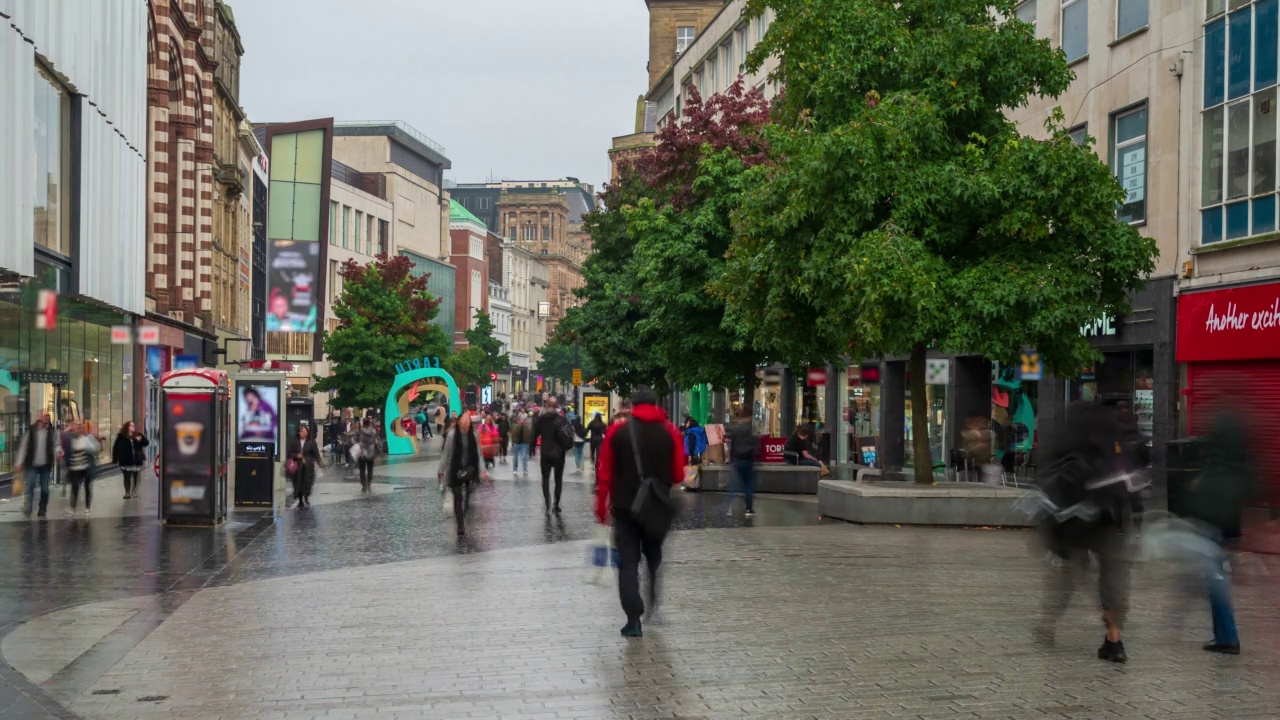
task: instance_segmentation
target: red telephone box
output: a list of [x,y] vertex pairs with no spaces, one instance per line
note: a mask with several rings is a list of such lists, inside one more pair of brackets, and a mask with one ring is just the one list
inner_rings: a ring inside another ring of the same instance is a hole
[[226,519],[228,477],[231,443],[230,384],[226,373],[215,369],[196,368],[170,371],[161,376],[160,387],[162,396],[159,464],[160,498],[160,518],[167,523],[217,525]]

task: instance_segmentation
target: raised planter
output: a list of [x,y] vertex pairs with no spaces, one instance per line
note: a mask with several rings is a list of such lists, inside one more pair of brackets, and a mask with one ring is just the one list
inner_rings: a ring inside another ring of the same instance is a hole
[[933,485],[919,485],[909,482],[857,482],[841,480],[822,480],[818,486],[818,502],[820,515],[858,523],[916,525],[1029,527],[1032,523],[1025,513],[1014,505],[1028,492],[1024,489],[972,483],[940,483]]
[[[761,493],[796,494],[815,494],[819,492],[820,471],[817,467],[757,463],[755,467],[756,471],[756,492]],[[703,465],[701,469],[701,478],[700,489],[706,491],[726,491],[736,485],[736,472],[732,465]]]

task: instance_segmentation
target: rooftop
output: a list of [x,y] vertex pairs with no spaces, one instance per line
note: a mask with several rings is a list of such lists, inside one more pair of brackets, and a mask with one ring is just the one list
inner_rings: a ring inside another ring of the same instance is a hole
[[445,148],[403,121],[343,121],[334,123],[334,136],[385,136],[392,137],[416,152],[424,158],[447,169],[451,169],[451,162],[446,155]]
[[450,199],[450,223],[456,223],[471,222],[482,228],[487,229],[487,225],[455,200]]

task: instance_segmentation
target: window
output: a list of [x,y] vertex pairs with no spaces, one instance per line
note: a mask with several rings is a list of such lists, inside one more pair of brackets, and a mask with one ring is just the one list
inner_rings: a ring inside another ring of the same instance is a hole
[[1028,0],[1015,8],[1015,17],[1020,20],[1035,26],[1036,22],[1037,0]]
[[1118,213],[1119,220],[1130,223],[1140,223],[1146,220],[1146,155],[1147,109],[1141,108],[1115,115],[1112,119],[1112,136],[1114,145],[1112,168],[1127,194]]
[[33,94],[35,162],[36,181],[33,214],[35,245],[70,256],[69,182],[71,177],[70,134],[70,96],[63,86],[38,63],[35,68],[37,75]]
[[331,245],[337,245],[338,208],[338,203],[335,201],[331,201],[330,206],[329,229],[329,241]]
[[737,65],[741,73],[746,63],[747,55],[749,50],[748,45],[748,36],[746,28],[744,27],[735,32],[736,44],[738,51]]
[[691,45],[695,38],[696,30],[694,26],[682,26],[677,28],[677,36],[676,51],[677,55],[682,54]]
[[770,10],[766,7],[762,12],[757,21],[757,41],[762,40],[767,32],[770,22]]
[[1117,26],[1116,34],[1117,38],[1121,38],[1148,26],[1148,6],[1149,0],[1117,0]]
[[373,255],[374,253],[374,217],[370,215],[366,215],[366,254]]
[[378,247],[379,253],[389,253],[390,249],[389,244],[389,232],[390,222],[383,220],[379,220],[379,245]]
[[715,57],[718,53],[718,51],[712,53],[712,57],[707,62],[707,68],[708,74],[706,87],[703,91],[704,98],[712,95],[717,92],[717,62]]
[[1277,231],[1277,150],[1276,145],[1277,55],[1280,50],[1278,23],[1280,0],[1221,0],[1205,4],[1210,21],[1205,27],[1205,69],[1202,124],[1201,244]]
[[1068,135],[1076,145],[1085,146],[1088,139],[1088,132],[1087,123],[1085,123],[1068,130]]
[[1089,0],[1062,0],[1062,25],[1061,46],[1065,53],[1067,63],[1073,62],[1086,56],[1088,51],[1087,43],[1088,5]]
[[360,253],[363,232],[362,231],[364,223],[364,212],[357,210],[355,213],[354,240],[354,250]]
[[343,208],[342,231],[342,248],[348,248],[350,217],[350,208],[345,206]]
[[328,287],[328,292],[329,302],[333,303],[340,294],[338,284],[339,273],[338,270],[339,264],[337,260],[329,260]]
[[542,228],[542,241],[550,241],[550,227],[545,225]]

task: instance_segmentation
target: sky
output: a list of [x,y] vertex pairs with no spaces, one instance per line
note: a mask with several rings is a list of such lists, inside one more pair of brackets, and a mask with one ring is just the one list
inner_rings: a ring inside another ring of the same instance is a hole
[[241,71],[241,103],[252,122],[282,122],[333,116],[337,120],[403,120],[445,148],[452,165],[444,177],[460,182],[484,182],[491,176],[518,180],[575,177],[599,187],[609,176],[607,152],[613,137],[634,131],[636,98],[647,90],[648,16],[644,0],[229,0],[245,50]]

